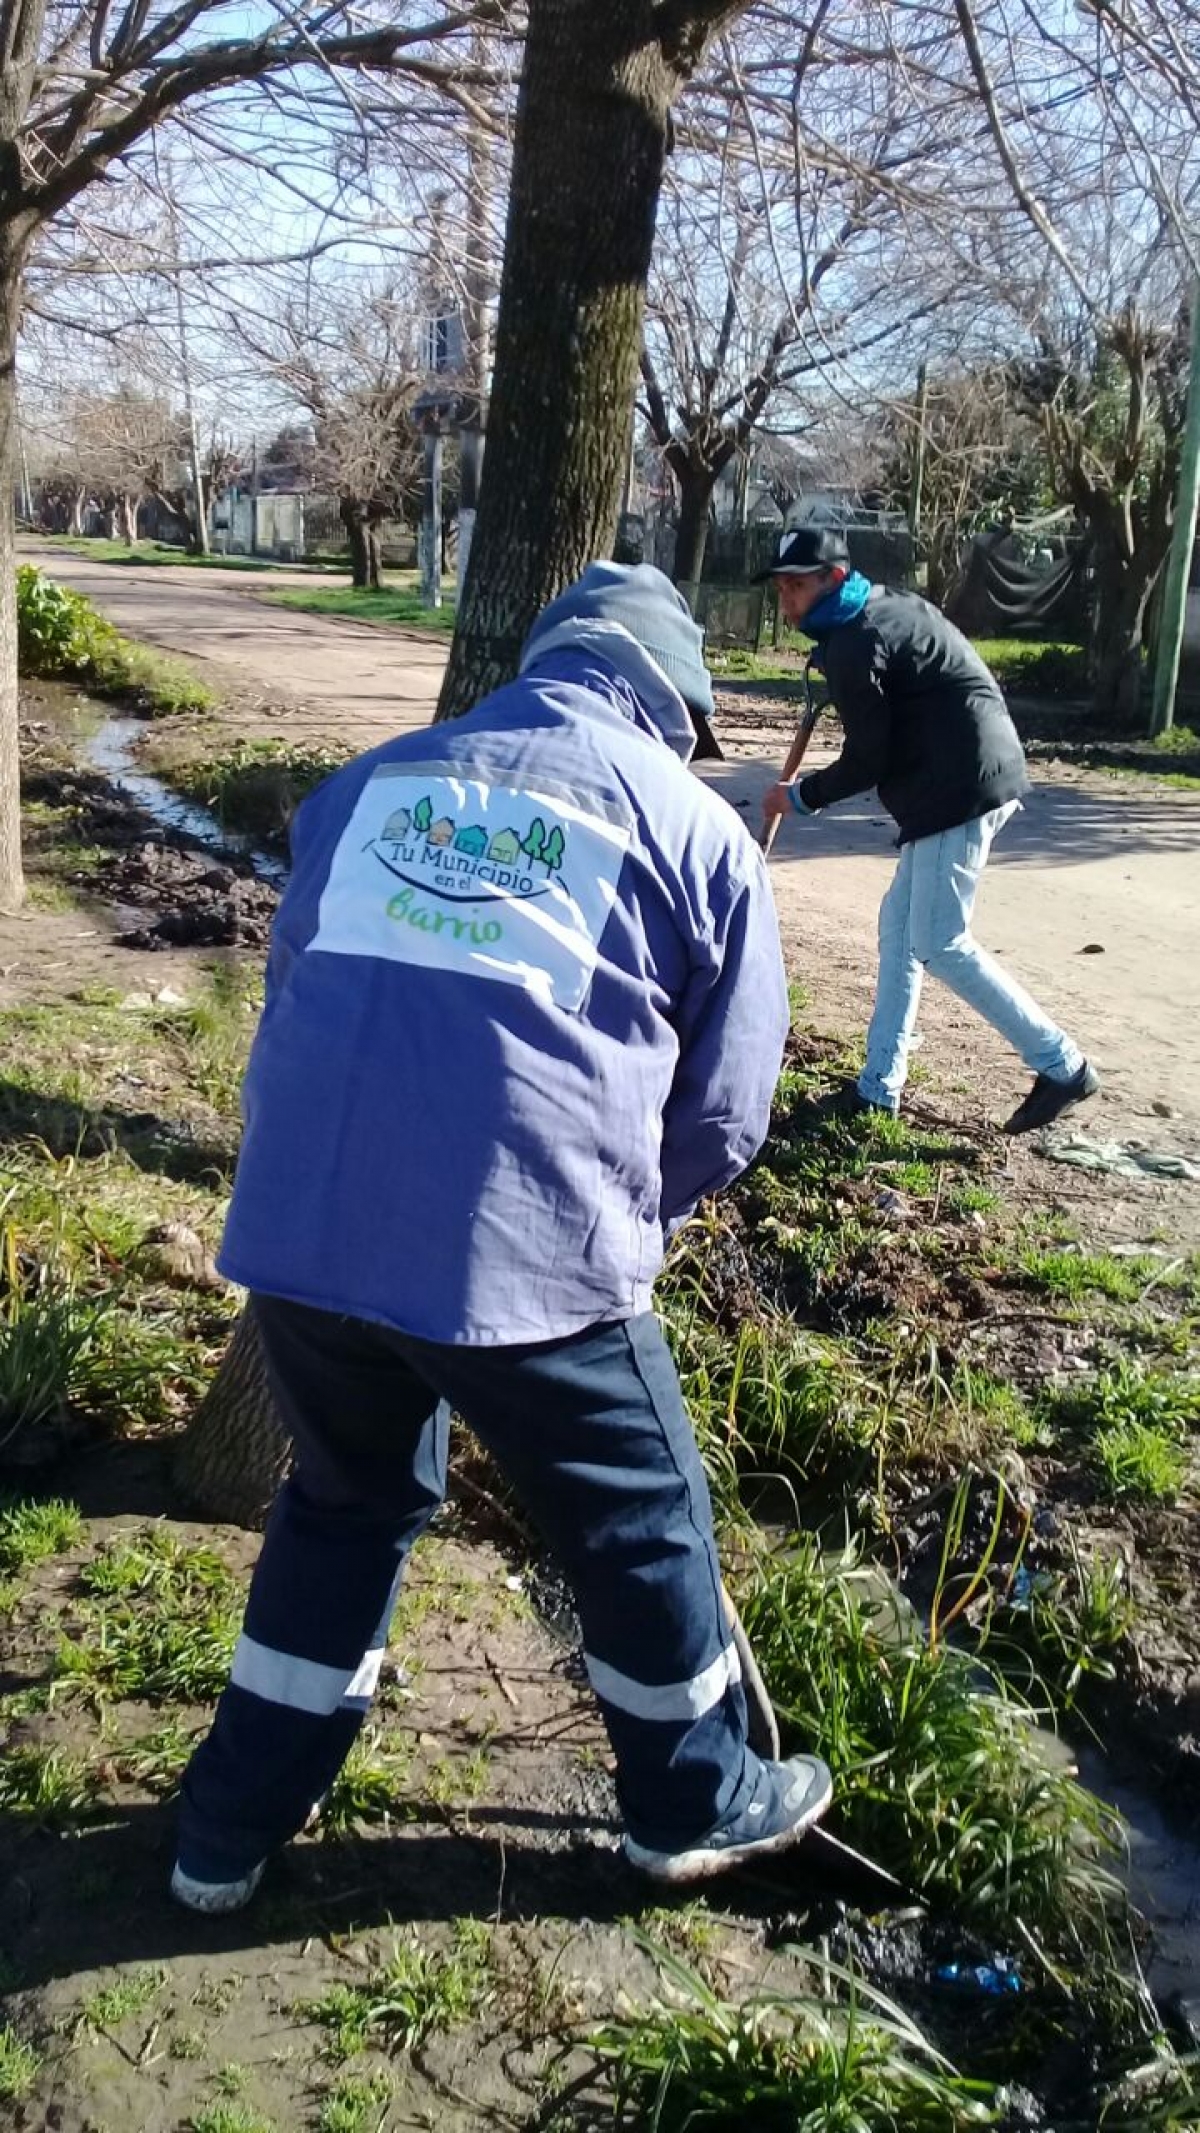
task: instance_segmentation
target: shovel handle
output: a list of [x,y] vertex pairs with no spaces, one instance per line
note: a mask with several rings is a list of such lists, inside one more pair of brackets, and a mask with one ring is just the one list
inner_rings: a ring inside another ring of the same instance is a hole
[[[816,710],[809,710],[801,721],[793,738],[778,782],[789,784],[794,780],[812,737],[819,714]],[[769,855],[776,837],[782,817],[775,814],[765,825],[760,840],[764,857]]]
[[747,1737],[749,1746],[762,1758],[777,1762],[780,1754],[780,1739],[775,1711],[740,1617],[726,1588],[722,1587],[722,1595],[731,1638],[739,1661],[747,1707]]

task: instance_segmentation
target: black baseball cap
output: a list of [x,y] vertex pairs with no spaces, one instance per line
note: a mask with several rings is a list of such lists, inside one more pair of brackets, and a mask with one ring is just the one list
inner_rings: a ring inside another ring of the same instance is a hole
[[814,526],[802,526],[784,532],[780,535],[775,556],[767,568],[756,575],[751,582],[762,583],[775,576],[810,574],[834,568],[850,569],[850,556],[844,536],[836,530]]

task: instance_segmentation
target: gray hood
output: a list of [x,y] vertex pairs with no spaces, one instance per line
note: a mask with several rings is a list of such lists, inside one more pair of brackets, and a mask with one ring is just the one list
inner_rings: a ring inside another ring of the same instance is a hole
[[537,635],[527,646],[521,662],[521,675],[535,670],[549,654],[568,650],[596,656],[607,662],[630,687],[642,716],[634,721],[666,743],[685,764],[690,762],[697,741],[692,719],[682,695],[654,659],[622,624],[604,619],[572,617]]

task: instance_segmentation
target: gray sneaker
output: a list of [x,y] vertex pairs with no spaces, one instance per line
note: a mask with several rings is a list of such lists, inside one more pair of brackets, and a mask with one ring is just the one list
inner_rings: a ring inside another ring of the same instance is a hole
[[817,1758],[799,1754],[784,1762],[761,1762],[753,1796],[737,1816],[679,1851],[661,1851],[642,1845],[628,1835],[624,1839],[625,1856],[634,1867],[662,1883],[684,1884],[711,1878],[757,1858],[781,1851],[798,1841],[827,1811],[833,1791],[829,1769]]
[[174,1899],[188,1909],[205,1915],[224,1915],[242,1909],[255,1893],[264,1874],[266,1861],[251,1867],[243,1876],[227,1881],[202,1880],[186,1871],[179,1862],[174,1865],[170,1885],[170,1892]]

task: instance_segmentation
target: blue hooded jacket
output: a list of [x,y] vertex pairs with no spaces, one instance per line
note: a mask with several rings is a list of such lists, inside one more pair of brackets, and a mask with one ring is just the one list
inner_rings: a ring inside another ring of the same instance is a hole
[[761,855],[732,809],[686,770],[693,731],[681,696],[629,633],[615,623],[571,622],[538,639],[527,672],[460,719],[393,739],[329,779],[301,807],[293,828],[294,871],[274,925],[265,1006],[244,1085],[245,1137],[219,1266],[232,1282],[448,1344],[511,1344],[555,1338],[648,1308],[667,1229],[739,1173],[762,1145],[787,1026],[786,990],[773,902]]

